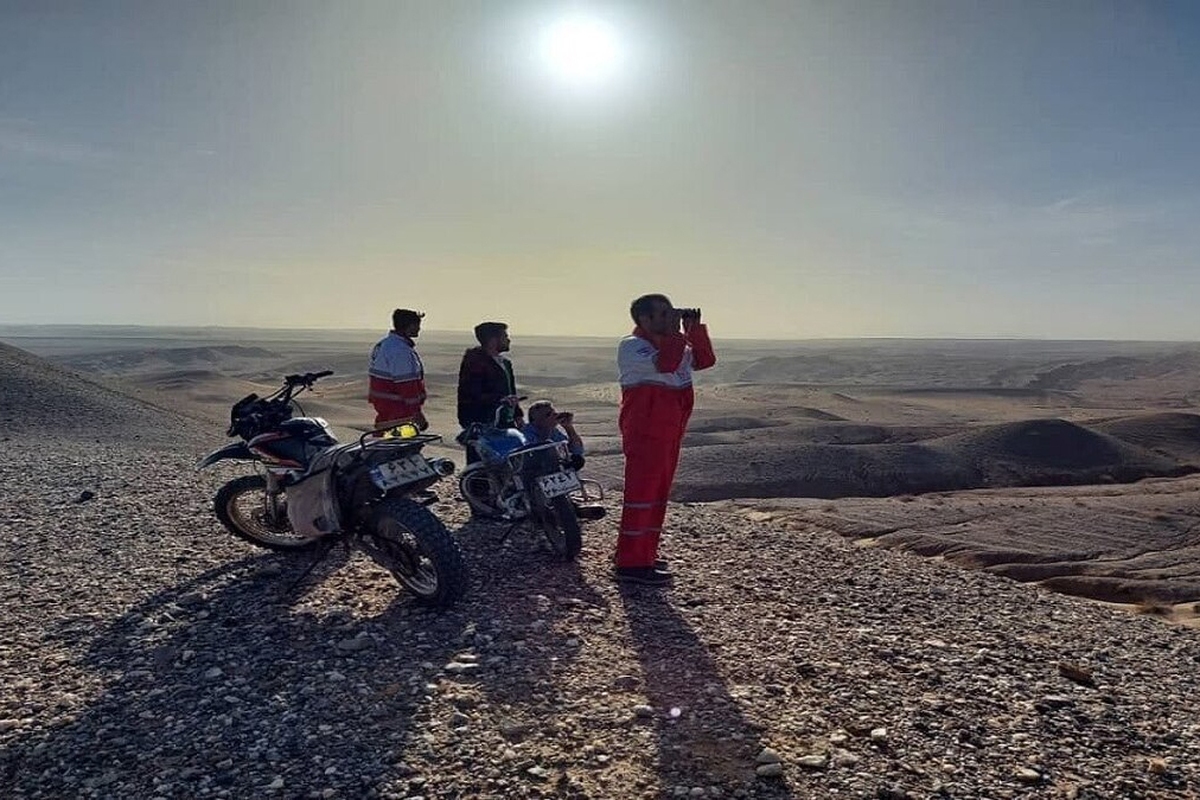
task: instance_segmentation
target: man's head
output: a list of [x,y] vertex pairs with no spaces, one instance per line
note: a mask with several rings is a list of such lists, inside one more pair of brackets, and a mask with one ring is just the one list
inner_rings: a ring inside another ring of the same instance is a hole
[[528,422],[544,436],[553,431],[558,424],[557,413],[550,400],[539,400],[531,404],[527,413]]
[[415,338],[419,335],[422,319],[425,313],[407,309],[395,309],[392,316],[393,326],[393,330],[400,335],[411,338]]
[[678,330],[679,318],[677,313],[668,297],[662,294],[648,294],[637,298],[631,303],[630,311],[633,321],[646,332],[657,335],[664,335]]
[[494,355],[508,351],[510,347],[510,341],[507,324],[499,322],[484,322],[474,327],[475,337],[484,350]]

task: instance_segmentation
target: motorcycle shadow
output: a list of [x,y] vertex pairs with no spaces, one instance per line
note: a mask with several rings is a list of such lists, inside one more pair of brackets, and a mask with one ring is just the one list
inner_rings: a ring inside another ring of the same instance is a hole
[[524,521],[515,524],[499,519],[473,518],[458,527],[454,532],[455,538],[467,549],[496,553],[502,551],[527,557],[533,557],[546,562],[561,561],[550,548],[543,535],[533,522]]
[[[421,776],[412,764],[440,764],[447,748],[470,733],[469,720],[481,705],[499,705],[514,732],[539,723],[544,705],[558,702],[558,670],[574,656],[562,623],[579,609],[567,596],[587,605],[586,591],[574,570],[552,570],[554,589],[541,585],[545,566],[517,556],[501,558],[504,580],[483,591],[474,584],[466,600],[446,612],[421,609],[382,571],[365,559],[334,550],[294,588],[288,588],[310,564],[308,556],[255,555],[211,569],[155,593],[97,631],[92,618],[69,620],[46,629],[45,644],[79,655],[68,669],[85,700],[69,717],[60,713],[39,728],[11,737],[0,750],[0,781],[17,795],[72,796],[94,792],[130,797],[187,796],[225,792],[234,797],[260,796],[283,779],[287,796],[321,795],[353,797],[420,786],[436,797],[439,780],[455,781],[455,770],[438,769]],[[492,553],[467,554],[475,576],[497,561]],[[76,758],[81,746],[104,748],[104,758]]]

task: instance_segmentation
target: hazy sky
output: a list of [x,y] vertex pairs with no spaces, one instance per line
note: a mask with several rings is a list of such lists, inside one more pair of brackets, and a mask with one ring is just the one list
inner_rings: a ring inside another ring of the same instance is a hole
[[[507,319],[522,333],[619,334],[628,327],[628,300],[646,291],[666,291],[677,303],[702,306],[715,335],[789,337],[880,335],[1200,339],[1200,4],[1192,2],[966,2],[660,0],[637,3],[407,2],[0,0],[0,322],[149,323],[385,328],[395,305],[425,309],[428,328],[461,329],[485,318]],[[546,39],[566,19],[594,34],[575,42]]]

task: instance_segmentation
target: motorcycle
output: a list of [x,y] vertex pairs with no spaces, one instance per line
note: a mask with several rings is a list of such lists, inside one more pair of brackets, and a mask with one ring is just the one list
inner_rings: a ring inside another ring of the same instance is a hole
[[467,465],[459,477],[459,491],[478,517],[511,523],[505,536],[519,525],[532,524],[540,530],[554,553],[568,561],[575,559],[582,548],[581,528],[573,496],[591,502],[602,499],[602,492],[596,482],[580,480],[566,442],[550,442],[530,446],[520,431],[499,427],[500,409],[492,426],[472,423],[455,438],[459,444],[476,451],[481,459]]
[[447,459],[428,459],[421,454],[422,447],[442,437],[421,434],[411,425],[368,431],[355,442],[339,443],[327,422],[319,417],[293,416],[293,410],[305,413],[295,398],[332,371],[285,376],[281,389],[266,397],[250,394],[232,405],[227,435],[240,440],[210,453],[196,465],[199,471],[226,460],[254,462],[261,471],[233,479],[218,490],[214,502],[215,516],[231,533],[257,546],[280,551],[297,551],[328,547],[341,540],[361,551],[392,574],[422,605],[448,607],[465,592],[467,579],[462,551],[444,524],[415,498],[430,494],[426,489],[454,472],[455,464]]

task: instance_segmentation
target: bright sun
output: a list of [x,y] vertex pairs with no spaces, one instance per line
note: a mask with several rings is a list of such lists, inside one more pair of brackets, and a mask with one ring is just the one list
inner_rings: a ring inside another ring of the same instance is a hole
[[564,82],[575,85],[600,83],[612,76],[620,65],[622,53],[617,34],[612,26],[599,19],[581,16],[562,19],[547,26],[543,31],[540,43],[540,54],[545,64],[556,78]]

